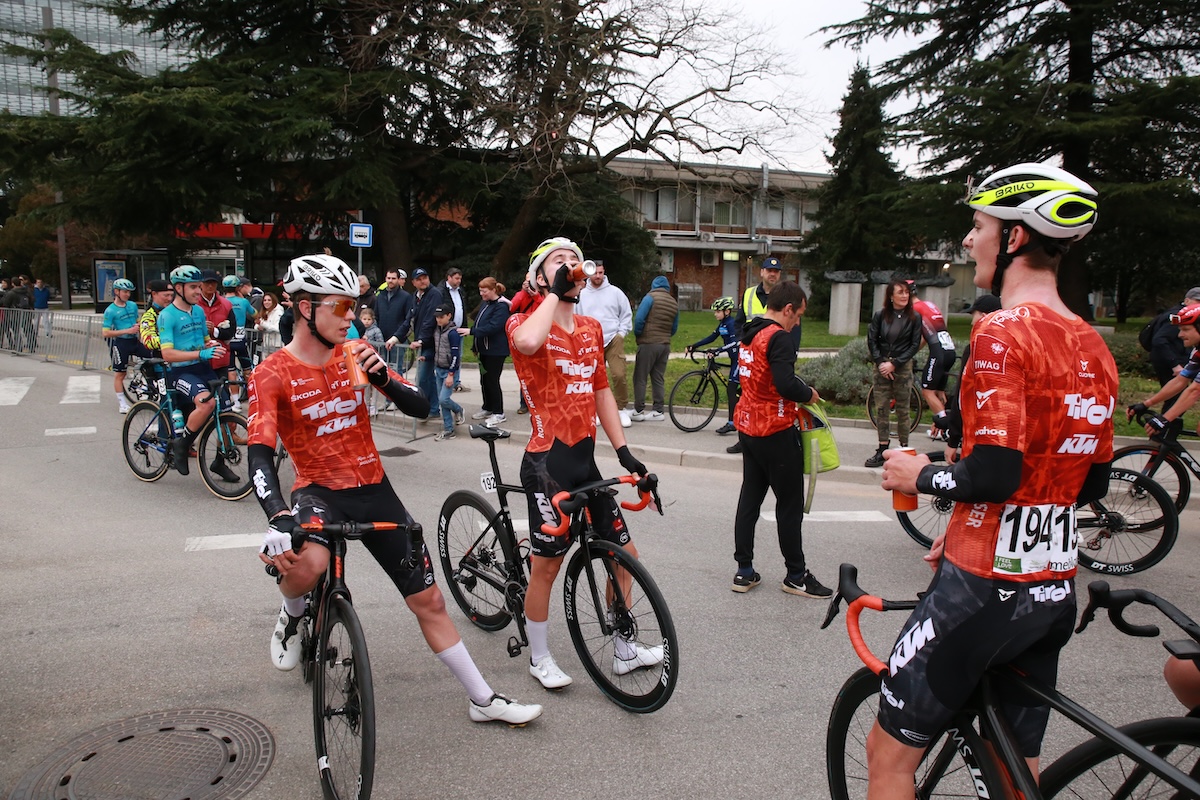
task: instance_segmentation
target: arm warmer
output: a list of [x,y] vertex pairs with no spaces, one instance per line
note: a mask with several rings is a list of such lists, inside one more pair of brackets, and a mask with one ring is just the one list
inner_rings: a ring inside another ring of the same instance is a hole
[[429,417],[430,400],[424,396],[418,388],[406,382],[398,375],[390,370],[375,372],[368,372],[368,380],[393,402],[402,413],[412,417],[423,419]]
[[267,445],[253,444],[247,447],[248,461],[257,499],[269,519],[289,509],[289,505],[284,499],[274,461],[275,450]]
[[1019,488],[1022,472],[1022,455],[1019,451],[994,445],[979,445],[974,448],[969,456],[952,465],[946,464],[932,464],[922,469],[917,481],[918,492],[934,495],[961,502],[981,502],[998,503],[1006,501]]

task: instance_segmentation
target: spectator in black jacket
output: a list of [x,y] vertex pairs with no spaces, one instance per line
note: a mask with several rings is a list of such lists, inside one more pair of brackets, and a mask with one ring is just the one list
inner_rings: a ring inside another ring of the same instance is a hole
[[[1149,354],[1149,358],[1160,386],[1165,386],[1181,369],[1188,360],[1188,352],[1178,335],[1178,327],[1170,323],[1168,315],[1179,312],[1183,308],[1200,303],[1200,287],[1193,287],[1186,292],[1184,301],[1162,313],[1156,318]],[[1164,412],[1173,405],[1178,395],[1164,401]]]
[[403,288],[408,276],[403,269],[388,269],[385,275],[386,287],[375,296],[374,310],[377,324],[385,341],[388,364],[399,372],[403,372],[402,349],[395,347],[407,341],[411,316],[414,303],[413,296]]
[[904,280],[892,279],[888,284],[882,309],[874,315],[869,326],[867,341],[871,359],[875,366],[874,389],[875,415],[879,445],[876,453],[865,462],[866,467],[878,467],[884,464],[883,452],[888,449],[890,438],[890,405],[894,398],[897,420],[898,436],[901,448],[908,446],[909,422],[909,400],[913,379],[913,360],[919,349],[923,338],[920,316],[914,311],[909,286]]
[[431,408],[429,414],[430,420],[440,415],[439,394],[434,373],[434,353],[436,324],[435,309],[442,304],[443,300],[440,290],[436,287],[430,285],[429,273],[423,268],[417,268],[413,274],[414,287],[416,291],[411,319],[411,327],[415,334],[411,347],[420,351],[417,368],[417,385],[429,400]]

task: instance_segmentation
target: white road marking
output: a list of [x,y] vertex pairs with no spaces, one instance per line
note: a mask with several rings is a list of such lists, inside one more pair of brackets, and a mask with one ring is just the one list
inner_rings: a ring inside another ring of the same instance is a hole
[[[805,522],[885,522],[894,521],[895,518],[878,511],[867,510],[865,511],[833,511],[811,512],[804,515]],[[774,510],[762,511],[761,518],[766,521],[773,523],[776,519]]]
[[95,434],[97,431],[97,427],[91,426],[89,427],[59,428],[45,430],[45,436],[51,436],[82,435]]
[[73,404],[96,403],[100,402],[101,383],[102,377],[96,374],[95,376],[73,376],[68,378],[66,389],[59,404]]
[[17,405],[22,399],[36,379],[31,377],[0,378],[0,406]]
[[240,548],[262,548],[264,533],[253,533],[251,534],[236,534],[194,537],[188,537],[185,542],[185,552],[191,552],[205,550]]

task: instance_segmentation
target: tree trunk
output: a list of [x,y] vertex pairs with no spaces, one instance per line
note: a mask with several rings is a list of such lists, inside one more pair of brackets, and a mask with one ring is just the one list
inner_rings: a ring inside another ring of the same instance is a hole
[[[1078,124],[1093,114],[1094,104],[1093,82],[1095,67],[1093,53],[1095,30],[1094,6],[1090,3],[1068,0],[1069,16],[1069,34],[1067,114],[1069,119]],[[1064,257],[1059,269],[1058,284],[1061,297],[1068,308],[1090,322],[1093,318],[1087,299],[1090,286],[1086,265],[1086,247],[1076,244]],[[1093,180],[1090,161],[1091,142],[1086,132],[1066,137],[1063,143],[1064,169],[1086,180]]]
[[391,269],[403,269],[411,274],[413,267],[408,226],[407,211],[403,205],[397,204],[393,206],[375,209],[375,216],[378,222],[380,250],[384,271]]
[[[544,189],[531,194],[525,198],[502,245],[493,260],[493,271],[500,276],[517,272],[523,274],[528,265],[527,256],[528,250],[537,238],[540,242],[537,226],[542,214],[550,203],[552,190]],[[548,237],[554,232],[547,232]]]

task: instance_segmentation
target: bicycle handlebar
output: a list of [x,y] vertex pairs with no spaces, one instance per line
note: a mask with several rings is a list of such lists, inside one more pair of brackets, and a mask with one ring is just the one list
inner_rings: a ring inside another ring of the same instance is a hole
[[1143,589],[1111,590],[1107,581],[1097,580],[1088,585],[1089,601],[1081,616],[1076,633],[1081,633],[1095,617],[1098,608],[1108,608],[1108,616],[1115,628],[1128,635],[1143,637],[1157,636],[1160,632],[1158,626],[1151,624],[1136,624],[1124,619],[1124,611],[1130,604],[1139,603],[1154,606],[1195,641],[1200,644],[1200,626],[1193,620],[1172,604],[1153,593]]
[[860,629],[859,618],[864,608],[879,611],[910,610],[916,607],[918,601],[890,601],[869,594],[859,586],[857,581],[858,571],[855,565],[847,563],[840,564],[837,591],[832,599],[825,619],[820,627],[824,629],[830,625],[838,613],[840,600],[847,600],[847,623],[848,635],[856,654],[864,664],[876,674],[881,676],[890,671],[888,665],[874,655],[865,641]]
[[561,491],[554,495],[551,501],[560,518],[559,526],[552,526],[547,523],[541,525],[542,532],[554,536],[562,536],[566,534],[571,516],[586,504],[591,495],[608,487],[620,484],[634,485],[639,490],[640,503],[621,502],[621,508],[633,511],[641,510],[652,502],[662,516],[662,506],[657,493],[658,478],[653,474],[647,474],[643,479],[631,474],[616,478],[606,479],[583,485],[569,491]]
[[[350,540],[361,539],[364,534],[376,531],[396,530],[402,526],[398,523],[392,522],[361,523],[353,521],[344,522],[312,522],[300,524],[301,529],[292,533],[292,551],[298,554],[311,534],[318,533],[330,534],[336,538]],[[411,552],[407,563],[410,567],[415,566],[415,554],[419,554],[423,539],[423,530],[419,522],[409,526]],[[265,572],[278,580],[280,575],[274,564],[266,564]]]

